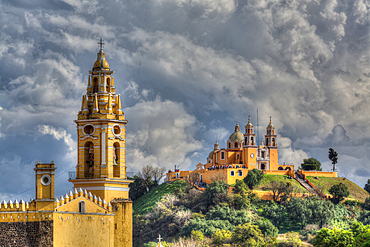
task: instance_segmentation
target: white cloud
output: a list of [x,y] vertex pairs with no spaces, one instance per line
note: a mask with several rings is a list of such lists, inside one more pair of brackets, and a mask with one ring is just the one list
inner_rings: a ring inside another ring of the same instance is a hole
[[188,156],[194,152],[202,148],[202,144],[195,139],[195,132],[197,129],[195,117],[187,113],[182,105],[168,100],[163,101],[158,97],[152,101],[143,101],[129,108],[125,108],[125,114],[129,122],[127,125],[128,132],[127,137],[127,165],[131,170],[138,171],[145,165],[156,165],[168,168],[172,168],[175,164],[180,165],[185,169],[191,167],[192,163]]
[[68,152],[65,157],[65,159],[71,162],[72,164],[77,163],[76,156],[77,158],[77,142],[76,142],[71,138],[71,134],[69,134],[63,129],[58,129],[58,130],[51,126],[45,125],[40,125],[39,128],[39,132],[40,132],[45,135],[48,134],[52,135],[55,139],[60,140],[61,138],[68,147]]

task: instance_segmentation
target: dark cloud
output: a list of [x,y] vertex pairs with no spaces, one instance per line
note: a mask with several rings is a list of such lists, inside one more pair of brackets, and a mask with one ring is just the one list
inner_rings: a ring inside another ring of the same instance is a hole
[[[323,162],[325,169],[330,169],[327,156],[328,147],[333,147],[340,154],[338,168],[340,176],[346,176],[360,184],[364,182],[362,175],[369,169],[364,164],[369,160],[370,132],[368,121],[370,110],[366,107],[370,91],[369,42],[369,7],[367,2],[305,1],[164,0],[92,1],[73,0],[57,1],[17,1],[2,1],[0,13],[0,79],[0,156],[7,162],[13,162],[15,169],[27,169],[33,166],[34,159],[45,154],[45,160],[55,160],[62,174],[76,163],[74,142],[76,136],[74,122],[87,82],[87,74],[96,59],[97,38],[104,37],[106,57],[115,73],[116,92],[121,93],[128,121],[128,170],[137,171],[142,164],[151,163],[168,167],[176,163],[186,168],[205,160],[216,139],[223,147],[237,120],[243,127],[250,114],[256,127],[256,109],[259,111],[259,131],[261,137],[271,115],[278,134],[280,161],[299,165],[303,158],[314,156]],[[0,193],[14,193],[26,189],[8,181],[14,189],[4,188]],[[61,176],[57,183],[67,190],[69,185]]]

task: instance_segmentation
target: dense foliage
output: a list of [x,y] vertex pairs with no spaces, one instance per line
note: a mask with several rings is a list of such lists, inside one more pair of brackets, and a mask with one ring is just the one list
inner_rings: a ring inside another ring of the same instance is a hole
[[301,165],[300,169],[305,170],[311,170],[322,171],[321,165],[320,160],[319,162],[316,158],[310,157],[312,158],[304,159],[303,158],[303,163]]
[[336,204],[342,201],[344,198],[349,196],[350,192],[348,191],[348,187],[344,184],[343,183],[339,183],[339,184],[334,185],[330,188],[329,193],[333,195],[332,201]]
[[[153,202],[154,206],[144,215],[136,215],[134,226],[135,246],[156,246],[156,240],[159,234],[168,242],[161,242],[164,247],[190,246],[205,247],[228,246],[277,246],[277,239],[278,233],[285,233],[284,240],[280,240],[279,246],[303,246],[301,239],[312,243],[316,241],[316,246],[366,246],[370,234],[366,225],[370,223],[370,197],[363,204],[356,201],[347,201],[341,204],[334,204],[330,201],[322,200],[316,197],[296,198],[293,193],[285,191],[276,201],[262,201],[250,190],[243,180],[237,180],[231,193],[227,184],[221,181],[215,181],[208,186],[204,192],[191,187],[186,181],[181,181],[181,187],[175,187],[180,185],[179,181],[165,185],[160,185],[161,191],[156,189],[139,199],[152,200],[148,196],[160,195],[166,191],[171,194],[162,194],[161,199]],[[280,187],[289,187],[289,183],[282,181]],[[333,235],[338,235],[338,238],[333,238]],[[332,245],[335,241],[339,245]]]
[[261,170],[255,169],[251,169],[253,170],[249,171],[247,175],[244,179],[245,184],[251,189],[254,187],[259,185],[264,176],[264,172]]

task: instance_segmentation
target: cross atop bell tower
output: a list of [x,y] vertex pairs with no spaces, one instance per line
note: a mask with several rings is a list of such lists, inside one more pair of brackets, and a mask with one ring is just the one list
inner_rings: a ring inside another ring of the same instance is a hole
[[78,112],[78,119],[74,121],[77,125],[78,147],[78,163],[76,167],[76,178],[70,180],[74,185],[75,188],[80,188],[85,189],[107,201],[117,198],[128,198],[128,185],[132,181],[126,179],[126,165],[125,161],[126,153],[126,124],[128,123],[121,108],[121,100],[120,95],[115,93],[115,88],[113,72],[105,58],[105,54],[102,49],[104,44],[103,39],[100,39],[98,43],[100,49],[97,55],[97,59],[94,64],[93,68],[89,71],[86,94],[82,96],[82,102],[81,111]]
[[102,38],[100,38],[97,44],[99,45],[100,50],[102,50],[105,43],[104,43]]

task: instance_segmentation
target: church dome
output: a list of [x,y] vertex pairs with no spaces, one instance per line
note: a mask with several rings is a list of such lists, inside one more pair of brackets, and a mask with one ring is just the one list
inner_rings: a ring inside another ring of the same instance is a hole
[[94,64],[93,69],[94,70],[110,70],[109,65],[109,64],[105,59],[105,54],[101,48],[98,54],[97,52],[97,59]]
[[101,60],[103,59],[98,59],[94,64],[94,68],[101,68],[110,70],[109,69],[109,65],[108,63],[105,59]]
[[214,150],[210,152],[208,158],[214,159],[213,158]]
[[234,133],[230,135],[229,140],[232,142],[238,141],[239,142],[243,142],[244,138],[244,134],[242,132],[238,131],[234,132]]

